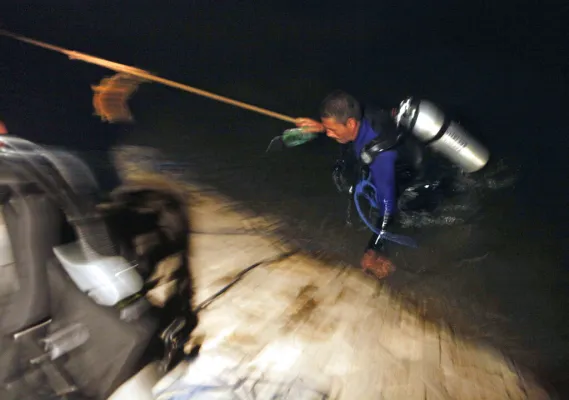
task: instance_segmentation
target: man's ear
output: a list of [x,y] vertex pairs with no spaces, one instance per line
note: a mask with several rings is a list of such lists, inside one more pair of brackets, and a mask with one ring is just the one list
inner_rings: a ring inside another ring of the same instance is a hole
[[356,127],[357,123],[356,119],[352,117],[349,117],[346,122],[346,126],[351,129],[354,129]]

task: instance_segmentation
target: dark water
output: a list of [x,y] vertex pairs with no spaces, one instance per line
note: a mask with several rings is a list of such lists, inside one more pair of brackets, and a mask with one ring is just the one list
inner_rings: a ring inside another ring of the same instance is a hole
[[[568,396],[569,344],[568,169],[567,79],[569,75],[565,7],[555,3],[531,7],[527,4],[458,6],[448,1],[418,3],[409,1],[373,5],[287,2],[253,6],[246,2],[182,2],[166,7],[141,6],[139,2],[59,2],[57,7],[22,1],[0,13],[4,27],[46,41],[156,72],[160,75],[292,116],[316,116],[318,102],[330,91],[341,87],[367,102],[392,107],[409,94],[430,98],[490,147],[493,159],[486,171],[461,180],[463,188],[433,214],[403,218],[401,231],[411,235],[421,243],[417,251],[394,246],[390,251],[399,269],[386,283],[412,303],[421,305],[428,318],[451,325],[459,335],[499,348],[564,396]],[[130,103],[138,122],[133,127],[102,124],[92,115],[90,86],[111,73],[46,51],[0,38],[0,115],[13,133],[46,143],[60,144],[98,155],[116,143],[152,146],[193,172],[192,177],[217,188],[256,212],[277,215],[287,222],[279,230],[283,237],[307,249],[356,264],[369,235],[363,229],[345,227],[346,199],[334,191],[329,170],[337,154],[337,146],[325,138],[281,153],[264,154],[270,139],[291,126],[280,121],[154,84],[143,85]]]

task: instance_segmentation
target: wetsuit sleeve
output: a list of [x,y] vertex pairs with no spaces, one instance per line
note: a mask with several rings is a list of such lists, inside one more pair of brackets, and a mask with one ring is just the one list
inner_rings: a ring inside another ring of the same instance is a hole
[[377,197],[378,205],[383,205],[382,209],[384,218],[395,215],[396,209],[396,192],[395,169],[395,162],[398,154],[394,151],[388,151],[378,155],[370,166],[371,178],[374,185],[377,191]]

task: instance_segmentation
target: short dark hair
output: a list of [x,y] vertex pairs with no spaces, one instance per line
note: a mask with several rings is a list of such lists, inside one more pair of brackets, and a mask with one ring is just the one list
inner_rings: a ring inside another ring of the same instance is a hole
[[349,118],[353,118],[357,121],[360,121],[362,117],[362,108],[358,100],[349,94],[341,90],[336,90],[328,95],[322,102],[319,110],[321,118],[335,118],[340,123],[345,124]]

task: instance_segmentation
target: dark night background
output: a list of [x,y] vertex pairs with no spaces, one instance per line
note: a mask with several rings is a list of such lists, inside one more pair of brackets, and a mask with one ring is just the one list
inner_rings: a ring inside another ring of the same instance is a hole
[[[0,7],[0,27],[40,40],[154,72],[161,76],[292,116],[316,116],[318,103],[330,91],[339,87],[366,101],[391,108],[410,94],[428,98],[458,120],[490,148],[493,158],[488,171],[476,178],[480,182],[498,182],[515,177],[515,184],[495,189],[473,184],[472,192],[452,201],[469,203],[473,210],[463,223],[451,226],[430,226],[410,233],[422,243],[418,251],[399,249],[394,257],[401,269],[385,282],[411,302],[422,304],[428,318],[451,325],[459,335],[499,348],[556,390],[565,398],[569,398],[569,352],[568,161],[567,80],[569,76],[568,5],[560,1],[524,2],[468,2],[464,4],[449,1],[347,2],[147,1],[3,1]],[[44,143],[63,145],[82,151],[100,165],[101,155],[112,145],[125,143],[158,147],[172,159],[189,164],[197,178],[240,201],[253,211],[276,214],[289,222],[280,233],[287,239],[356,264],[368,234],[344,226],[346,201],[333,188],[329,171],[338,147],[325,138],[282,153],[264,154],[269,140],[290,124],[156,84],[143,85],[130,102],[137,121],[136,125],[106,125],[93,115],[90,86],[112,72],[0,36],[0,117],[14,134]]]

